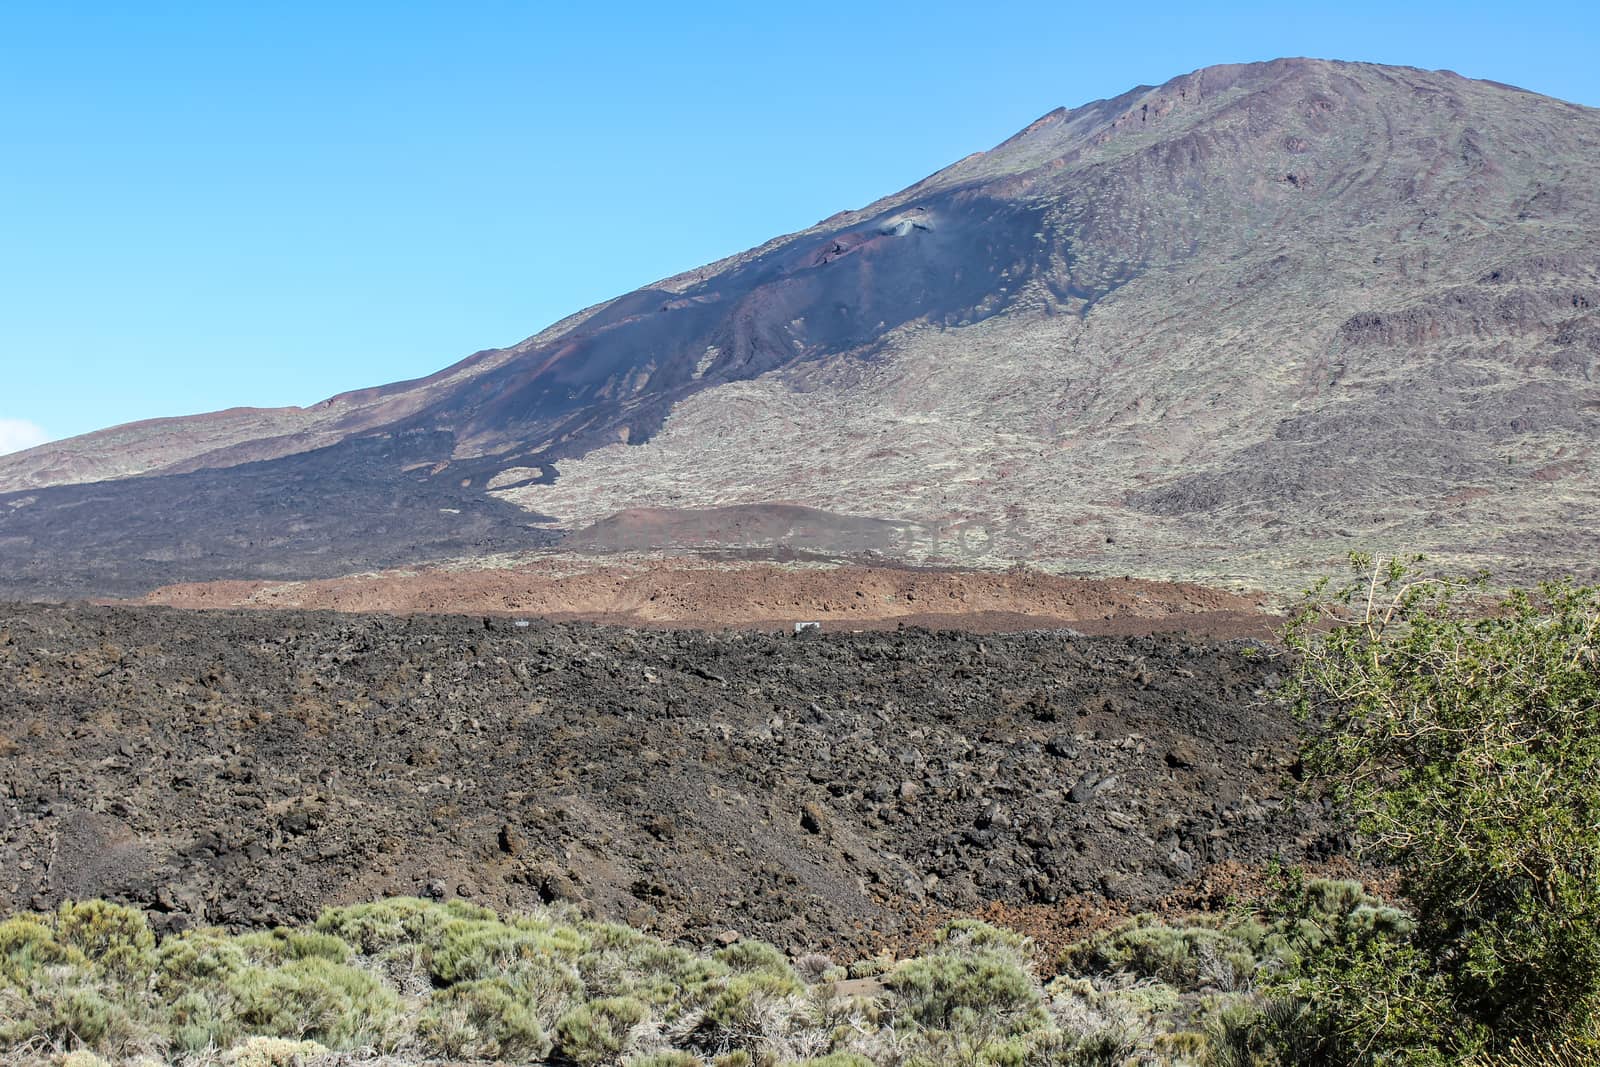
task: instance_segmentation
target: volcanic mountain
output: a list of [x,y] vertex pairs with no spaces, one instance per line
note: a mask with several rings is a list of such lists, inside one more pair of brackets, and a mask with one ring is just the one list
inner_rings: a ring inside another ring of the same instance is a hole
[[242,410],[123,426],[0,459],[0,594],[136,593],[162,583],[222,578],[307,577],[552,546],[588,551],[735,546],[992,566],[1022,559],[1074,571],[1292,584],[1353,548],[1416,550],[1516,574],[1593,568],[1600,555],[1600,385],[1600,112],[1450,72],[1292,59],[1208,69],[1039,119],[1013,137],[878,202],[576,314],[512,348],[480,352],[432,377],[341,395],[305,409]]

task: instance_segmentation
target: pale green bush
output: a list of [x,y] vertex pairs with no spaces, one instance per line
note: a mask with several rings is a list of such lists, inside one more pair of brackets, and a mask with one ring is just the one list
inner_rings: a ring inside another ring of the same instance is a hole
[[[1057,981],[1044,990],[1029,969],[1027,940],[983,923],[958,921],[939,929],[924,957],[873,962],[885,985],[871,996],[840,996],[825,976],[846,973],[813,960],[811,985],[773,946],[749,940],[706,954],[668,945],[623,927],[552,909],[502,916],[476,905],[402,899],[324,911],[314,926],[235,934],[196,929],[155,942],[137,912],[92,904],[0,922],[0,1063],[46,1067],[48,1050],[92,1052],[120,1065],[149,1050],[182,1067],[292,1063],[312,1058],[348,1063],[387,1049],[399,1065],[423,1056],[457,1061],[660,1067],[903,1067],[1088,1067],[1135,1062],[1147,1065],[1183,1063],[1208,1036],[1165,1034],[1158,1015],[1175,1011],[1172,989],[1146,980]],[[1143,943],[1124,930],[1102,946]],[[1233,1028],[1250,1035],[1254,1021]]]
[[370,972],[317,957],[293,960],[275,968],[249,968],[230,979],[227,989],[237,1005],[238,1022],[245,1033],[313,1041],[335,1048],[358,1046],[391,1048],[399,1038],[402,1009],[398,996]]
[[231,1067],[300,1067],[309,1060],[325,1055],[329,1050],[314,1041],[291,1041],[279,1038],[254,1037],[245,1042],[241,1047],[231,1052],[224,1060]]
[[981,1030],[996,1035],[1008,1035],[1043,1026],[1046,1020],[1038,984],[1027,971],[1022,953],[1025,942],[1018,936],[984,924],[967,921],[948,925],[936,937],[936,951],[905,963],[886,976],[886,987],[897,995],[896,1018],[926,1028],[944,1030]]
[[558,1021],[555,1031],[556,1046],[562,1058],[584,1065],[613,1062],[623,1053],[628,1051],[632,1030],[649,1017],[649,1008],[633,998],[614,997],[597,999],[580,1005],[567,1013]]
[[143,913],[135,909],[100,901],[64,902],[57,913],[56,938],[62,945],[79,952],[98,969],[120,980],[131,981],[149,971],[155,940]]
[[524,994],[503,979],[485,979],[454,985],[435,994],[417,1024],[417,1035],[429,1049],[453,1059],[540,1060],[550,1053],[551,1043],[539,1018]]

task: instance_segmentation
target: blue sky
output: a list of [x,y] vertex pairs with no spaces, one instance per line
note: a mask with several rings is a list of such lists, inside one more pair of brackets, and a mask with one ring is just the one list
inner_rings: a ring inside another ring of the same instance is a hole
[[1577,3],[1196,4],[946,3],[374,3],[11,3],[0,7],[0,452],[42,433],[59,437],[135,419],[237,405],[309,404],[339,391],[427,374],[479,349],[513,343],[576,309],[760,242],[907,185],[973,150],[990,147],[1054,106],[1079,104],[1215,63],[1303,55],[1442,67],[1600,106],[1600,39],[1591,10]]

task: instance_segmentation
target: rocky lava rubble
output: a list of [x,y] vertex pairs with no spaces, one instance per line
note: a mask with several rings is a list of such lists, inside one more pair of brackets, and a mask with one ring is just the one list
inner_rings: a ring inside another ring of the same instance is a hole
[[397,893],[466,896],[500,906],[561,899],[668,936],[707,939],[730,929],[787,946],[866,949],[948,911],[1107,898],[1129,907],[1152,903],[1222,861],[1320,858],[1336,840],[1318,805],[1291,791],[1292,722],[1273,696],[1280,668],[1262,645],[1174,637],[1085,637],[1062,631],[990,635],[912,630],[808,637],[750,632],[669,632],[495,619],[8,605],[0,619],[0,910],[99,895],[155,908],[160,925],[271,923],[309,918],[323,905]]

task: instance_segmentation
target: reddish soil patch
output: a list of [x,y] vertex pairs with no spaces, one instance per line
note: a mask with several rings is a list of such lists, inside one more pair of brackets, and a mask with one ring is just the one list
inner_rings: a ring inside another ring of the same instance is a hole
[[255,608],[357,612],[510,615],[654,627],[705,629],[787,629],[798,621],[819,621],[826,630],[880,630],[906,626],[984,632],[1069,628],[1088,634],[1134,635],[1179,631],[1223,637],[1269,637],[1282,619],[1264,610],[1262,595],[1233,593],[1191,584],[1130,579],[1094,580],[1053,576],[1030,570],[991,572],[864,566],[788,566],[766,563],[715,565],[686,558],[607,564],[546,561],[499,569],[429,569],[387,572],[304,582],[225,581],[166,586],[146,595],[140,602],[187,608]]

